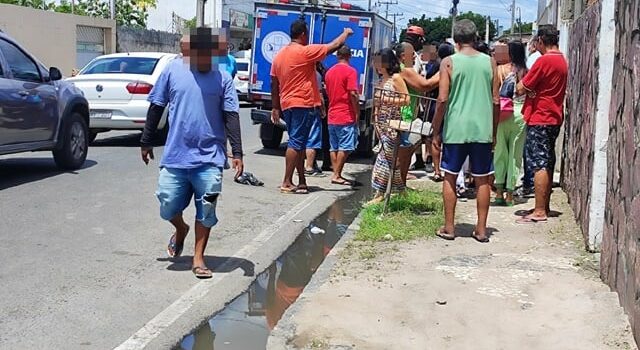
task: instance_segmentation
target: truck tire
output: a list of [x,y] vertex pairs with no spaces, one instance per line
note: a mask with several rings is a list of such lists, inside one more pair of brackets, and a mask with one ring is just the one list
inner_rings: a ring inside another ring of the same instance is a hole
[[75,170],[80,168],[84,163],[87,156],[89,140],[89,132],[88,127],[84,119],[79,113],[73,112],[69,118],[63,120],[60,132],[59,147],[53,150],[54,160],[58,167],[68,170]]
[[263,138],[261,138],[262,144],[264,148],[271,149],[278,149],[280,146],[282,141],[283,135],[284,130],[278,127],[273,127],[272,125],[271,139]]

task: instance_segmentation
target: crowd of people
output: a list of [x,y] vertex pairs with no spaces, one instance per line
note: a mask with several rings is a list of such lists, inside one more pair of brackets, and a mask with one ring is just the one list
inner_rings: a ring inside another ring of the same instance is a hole
[[[454,239],[456,235],[454,222],[456,201],[467,197],[471,185],[477,202],[478,218],[473,237],[480,242],[488,242],[487,219],[493,191],[495,206],[514,206],[515,198],[535,193],[535,208],[516,220],[520,224],[543,222],[548,219],[551,188],[556,160],[555,145],[563,118],[563,105],[568,71],[566,59],[558,50],[558,31],[552,26],[542,26],[528,46],[519,41],[499,42],[491,47],[479,41],[477,28],[471,20],[460,20],[454,26],[454,46],[449,43],[424,43],[424,29],[417,26],[409,26],[402,42],[374,53],[373,65],[378,77],[375,97],[374,123],[378,144],[371,185],[376,193],[370,204],[382,201],[389,184],[394,193],[404,193],[412,170],[427,170],[435,181],[442,181],[445,207],[445,226],[436,234],[445,239]],[[308,45],[308,26],[300,19],[291,26],[292,43],[281,51],[274,60],[272,71],[272,118],[275,123],[284,114],[289,134],[285,176],[281,188],[282,193],[308,193],[305,176],[316,173],[315,153],[304,152],[305,148],[320,148],[321,141],[309,142],[318,138],[322,117],[326,115],[333,173],[332,184],[353,185],[341,175],[349,153],[356,149],[358,137],[357,123],[360,110],[357,75],[349,63],[350,49],[343,43],[352,32],[347,28],[342,35],[327,45]],[[389,127],[390,120],[411,122],[418,117],[432,124],[431,137]],[[340,61],[323,76],[318,74],[317,65],[335,50]],[[298,168],[298,185],[293,183],[293,172]],[[323,87],[329,104],[323,104]],[[522,184],[518,187],[523,170]]]
[[[558,31],[552,26],[541,26],[529,46],[528,59],[525,45],[518,41],[497,44],[493,49],[479,43],[476,26],[470,20],[460,20],[453,26],[455,46],[448,43],[424,43],[424,30],[416,26],[409,27],[402,42],[376,52],[372,64],[378,76],[373,115],[378,144],[371,185],[376,192],[371,203],[381,202],[388,187],[397,194],[406,191],[412,159],[416,159],[413,168],[433,171],[433,180],[443,182],[445,224],[436,235],[450,241],[456,237],[454,221],[456,204],[467,172],[472,176],[476,194],[478,218],[473,237],[480,242],[488,242],[487,223],[492,187],[496,192],[494,205],[513,206],[516,187],[524,165],[524,175],[521,194],[535,192],[535,207],[516,221],[521,224],[533,224],[547,221],[550,214],[550,197],[556,160],[555,145],[563,120],[563,107],[568,71],[567,62],[558,48]],[[233,64],[229,61],[227,35],[219,29],[197,28],[181,40],[181,55],[164,69],[149,96],[150,105],[141,142],[141,158],[147,164],[154,158],[153,147],[158,124],[167,107],[170,127],[160,167],[157,195],[160,205],[160,215],[175,227],[166,250],[171,258],[180,256],[190,227],[182,217],[192,198],[196,206],[195,234],[196,238],[192,271],[199,279],[213,276],[204,261],[204,253],[211,229],[217,223],[216,206],[222,187],[222,170],[228,166],[227,153],[231,155],[237,179],[243,174],[244,165],[240,130],[238,97],[233,84]],[[357,72],[350,64],[351,49],[344,43],[353,32],[349,27],[329,44],[309,45],[309,28],[303,19],[291,24],[291,42],[276,55],[271,68],[272,120],[277,125],[283,118],[289,135],[285,160],[285,174],[279,192],[286,194],[306,194],[309,190],[305,176],[320,173],[315,161],[317,151],[328,145],[329,154],[324,156],[323,168],[332,170],[331,183],[339,185],[354,186],[342,173],[347,157],[357,148],[361,102]],[[390,127],[389,121],[413,122],[418,117],[432,123],[430,137]],[[335,52],[339,62],[326,71],[320,62]],[[292,179],[297,170],[297,183]]]

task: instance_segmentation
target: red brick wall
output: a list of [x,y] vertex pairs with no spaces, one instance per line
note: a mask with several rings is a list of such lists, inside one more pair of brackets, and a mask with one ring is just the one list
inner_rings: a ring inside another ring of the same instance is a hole
[[594,127],[596,115],[596,104],[598,93],[598,69],[599,65],[598,48],[598,39],[600,28],[601,3],[599,2],[589,8],[571,25],[569,35],[570,41],[567,55],[569,66],[569,78],[567,91],[565,128],[563,154],[562,184],[583,234],[587,243],[589,235],[589,210],[593,169],[594,143]]
[[640,0],[616,0],[616,28],[615,59],[611,106],[609,118],[610,128],[608,143],[608,164],[607,197],[605,215],[605,229],[602,247],[601,272],[602,279],[618,292],[621,303],[630,317],[636,340],[640,344],[640,118]]

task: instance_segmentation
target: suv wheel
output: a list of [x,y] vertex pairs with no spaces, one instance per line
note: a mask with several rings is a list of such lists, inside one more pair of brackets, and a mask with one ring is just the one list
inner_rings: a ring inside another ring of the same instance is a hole
[[53,151],[54,160],[60,168],[72,170],[79,169],[84,163],[87,156],[88,146],[88,128],[84,120],[80,114],[75,112],[67,120],[63,121],[60,137],[61,144],[59,148]]

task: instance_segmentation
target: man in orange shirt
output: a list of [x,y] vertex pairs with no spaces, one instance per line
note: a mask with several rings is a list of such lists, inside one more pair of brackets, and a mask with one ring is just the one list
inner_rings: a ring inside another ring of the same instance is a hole
[[[281,49],[274,59],[271,70],[272,120],[276,125],[282,116],[286,124],[289,138],[286,154],[286,163],[284,179],[280,189],[282,193],[307,194],[308,190],[304,173],[304,160],[306,146],[314,120],[319,118],[321,98],[316,77],[316,62],[322,61],[327,55],[336,51],[353,32],[351,28],[345,28],[343,33],[329,44],[309,45],[308,27],[304,19],[293,22],[290,29],[291,43],[287,46]],[[293,185],[293,173],[296,168],[299,176],[298,186]]]

